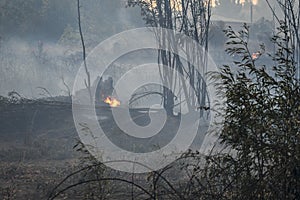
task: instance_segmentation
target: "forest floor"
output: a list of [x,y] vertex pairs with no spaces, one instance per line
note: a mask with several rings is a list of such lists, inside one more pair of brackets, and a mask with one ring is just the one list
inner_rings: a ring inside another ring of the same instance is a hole
[[[74,124],[71,104],[66,104],[43,102],[41,103],[24,103],[0,106],[0,199],[6,200],[11,199],[24,200],[47,199],[54,188],[68,175],[84,166],[84,157],[88,155],[77,151],[73,147],[78,144],[79,138]],[[120,184],[114,184],[104,183],[107,185],[103,189],[104,199],[128,199],[132,194],[130,185],[123,184],[120,188]],[[83,195],[82,191],[95,190],[93,187],[81,187],[80,190],[75,189],[69,193],[65,193],[54,199],[83,199]],[[113,136],[116,140],[125,141],[116,134],[121,130],[114,129],[114,123],[108,123],[104,120],[102,124],[107,131],[114,132]],[[133,176],[127,173],[121,173],[111,170],[107,170],[106,176],[113,177],[117,176],[131,180]],[[141,114],[133,110],[132,117],[141,116],[140,121],[134,121],[140,124],[147,124],[149,120],[148,115]],[[167,132],[173,132],[169,130],[178,128],[178,120],[175,116],[166,128]],[[135,180],[143,185],[148,175],[135,175]],[[102,113],[107,116],[105,120],[110,120],[112,114],[106,106]],[[135,190],[135,194],[141,198],[145,195],[140,190]],[[160,137],[155,140],[162,142],[167,138]],[[86,176],[86,174],[80,174],[77,181]],[[95,199],[91,197],[85,197],[85,199]],[[167,134],[170,138],[173,135]],[[145,143],[144,147],[148,145]]]
[[50,192],[55,187],[57,183],[70,173],[75,167],[78,160],[76,159],[65,159],[63,160],[37,160],[33,161],[13,162],[6,161],[0,163],[0,199],[20,199],[28,200],[47,199]]
[[47,199],[47,196],[57,183],[74,170],[78,166],[79,158],[79,153],[72,148],[76,143],[78,137],[74,126],[71,109],[71,105],[61,104],[49,104],[44,102],[42,103],[27,103],[13,104],[0,107],[1,114],[0,115],[0,199],[21,199],[19,200]]

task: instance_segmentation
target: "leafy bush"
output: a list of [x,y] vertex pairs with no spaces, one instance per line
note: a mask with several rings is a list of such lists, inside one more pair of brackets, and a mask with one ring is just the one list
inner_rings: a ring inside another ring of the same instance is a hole
[[[299,81],[296,77],[297,71],[288,35],[288,27],[281,25],[272,40],[276,46],[276,52],[273,58],[274,66],[256,66],[256,59],[248,49],[249,28],[245,25],[242,31],[237,33],[229,27],[225,32],[229,39],[226,52],[232,55],[237,55],[241,59],[234,62],[234,66],[224,66],[220,74],[223,84],[222,88],[225,89],[226,103],[225,121],[220,138],[221,142],[229,149],[229,153],[215,155],[207,158],[208,162],[206,168],[207,172],[204,178],[209,181],[211,195],[220,199],[297,199],[300,195],[300,94]],[[265,49],[262,45],[260,53]]]

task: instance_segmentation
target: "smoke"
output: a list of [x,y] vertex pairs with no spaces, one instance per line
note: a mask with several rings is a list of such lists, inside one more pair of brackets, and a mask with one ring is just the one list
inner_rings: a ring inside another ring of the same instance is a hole
[[[256,21],[263,17],[266,19],[272,20],[273,15],[271,10],[268,5],[266,1],[256,0],[218,0],[216,1],[216,5],[212,10],[212,14],[214,15],[223,16],[225,21],[226,18],[230,18],[236,20],[246,21],[250,22],[251,13],[251,5],[252,3],[253,20]],[[277,0],[269,0],[271,6],[274,7],[278,11],[280,10],[278,6]],[[279,11],[278,14],[282,14]]]
[[[57,21],[54,14],[47,18],[44,25],[39,27],[39,24],[32,24],[43,30],[43,33],[35,33],[30,32],[27,39],[23,38],[19,32],[9,33],[4,38],[0,39],[0,94],[5,96],[11,91],[17,91],[22,95],[29,98],[36,98],[44,95],[44,91],[37,87],[45,88],[50,92],[52,96],[61,95],[66,95],[66,84],[72,90],[73,80],[82,61],[81,47],[77,45],[80,41],[76,31],[77,27],[76,17],[74,13],[70,11],[67,9],[62,8],[58,14],[68,12],[69,20],[59,23],[61,27],[70,27],[70,33],[67,34],[67,43],[57,43],[59,34],[61,38],[65,31],[58,28],[57,32],[47,39],[40,39],[44,32],[51,32],[51,29],[56,29]],[[125,8],[125,4],[120,5],[115,1],[106,1],[100,2],[91,0],[90,4],[84,3],[82,8],[83,12],[86,16],[83,21],[83,27],[87,27],[84,31],[87,47],[90,50],[98,44],[98,42],[111,36],[119,32],[144,25],[144,21],[141,18],[139,8]],[[231,13],[237,16],[227,16],[229,17],[242,18],[249,19],[249,9],[244,8],[240,13],[229,12],[227,7],[221,6],[215,8],[213,15],[219,13],[225,17],[224,13]],[[263,1],[258,1],[254,9],[254,21],[266,14],[272,19],[271,12],[265,12],[269,10]],[[78,43],[71,47],[66,45],[71,40]],[[61,4],[57,3],[52,5],[51,9],[54,11]],[[97,36],[94,40],[94,35]]]
[[[0,51],[0,61],[1,65],[0,72],[0,94],[5,96],[11,91],[15,91],[28,98],[35,98],[44,96],[45,92],[39,88],[44,88],[48,90],[50,94],[54,96],[59,95],[66,95],[67,88],[66,88],[65,84],[67,85],[71,88],[73,80],[73,76],[76,72],[79,65],[76,59],[76,54],[67,47],[62,45],[50,42],[38,41],[30,41],[15,37],[1,42]],[[62,78],[63,77],[65,83],[64,85]]]
[[[0,29],[4,31],[0,33],[0,94],[5,96],[11,91],[15,91],[28,98],[36,98],[45,95],[45,92],[39,88],[46,88],[52,96],[61,95],[67,95],[67,86],[72,90],[73,81],[78,69],[82,62],[82,50],[78,33],[76,4],[71,1],[51,1],[48,7],[47,14],[41,16],[41,22],[33,17],[39,14],[32,15],[28,10],[23,11],[28,23],[27,28],[24,32],[18,31],[18,26],[4,18],[12,29],[14,31],[6,31],[8,27],[4,24],[0,24]],[[81,9],[83,18],[82,23],[85,39],[87,51],[89,51],[103,40],[119,32],[144,25],[144,21],[141,18],[140,13],[138,8],[125,8],[125,1],[113,1],[107,0],[103,1],[91,0],[87,2],[82,2]],[[9,13],[11,8],[6,8]]]

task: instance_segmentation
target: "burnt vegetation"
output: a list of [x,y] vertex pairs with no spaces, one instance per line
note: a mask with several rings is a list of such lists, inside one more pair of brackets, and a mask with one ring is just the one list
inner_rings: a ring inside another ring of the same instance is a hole
[[[6,96],[0,96],[0,132],[1,136],[0,167],[0,199],[179,199],[300,199],[300,42],[299,38],[300,16],[300,4],[292,0],[275,0],[284,15],[280,16],[267,0],[268,5],[274,16],[274,24],[262,20],[262,24],[275,25],[276,29],[266,32],[255,32],[260,37],[259,42],[252,40],[253,31],[259,24],[244,24],[237,30],[220,22],[212,25],[211,18],[212,0],[205,1],[199,0],[127,0],[128,9],[138,9],[147,26],[167,28],[187,35],[196,41],[205,51],[193,52],[194,48],[183,41],[177,41],[191,59],[195,65],[188,62],[185,66],[179,56],[164,50],[158,50],[157,55],[158,72],[164,83],[174,90],[166,88],[146,87],[131,98],[133,102],[152,95],[159,95],[172,127],[179,123],[181,113],[174,114],[183,103],[179,97],[183,96],[184,102],[190,112],[197,110],[200,119],[213,108],[209,101],[206,80],[213,79],[221,81],[216,85],[219,97],[225,99],[223,107],[221,129],[215,129],[209,134],[219,136],[208,153],[192,149],[186,151],[175,161],[159,170],[139,174],[122,172],[107,167],[108,162],[101,162],[92,156],[87,147],[78,137],[72,116],[72,93],[67,83],[62,79],[66,96],[54,96],[44,87],[38,88],[46,96],[42,98],[27,98],[17,92],[13,91]],[[91,82],[89,67],[86,61],[87,46],[94,36],[89,35],[85,38],[82,24],[89,18],[80,18],[82,1],[77,0],[72,17],[78,17],[78,31],[71,41],[80,41],[76,48],[80,49],[75,57],[83,62],[86,75],[85,88],[81,91],[92,101],[91,89],[96,86]],[[208,55],[210,44],[219,48],[224,47],[230,60],[219,64],[219,72],[210,73],[207,69]],[[102,107],[101,113],[111,115],[110,107],[102,100],[112,94],[113,82],[111,76],[106,81],[101,78],[96,93],[101,98],[96,106]],[[121,131],[105,121],[103,123],[112,134],[119,135]],[[142,163],[124,160],[111,162],[127,162],[135,166],[150,168]],[[158,41],[163,45],[175,42],[163,37]],[[219,39],[210,43],[209,38],[215,30]],[[140,116],[137,109],[132,109],[133,118]],[[175,69],[171,75],[162,65]],[[88,132],[90,127],[81,126]],[[97,34],[98,28],[91,26]],[[7,0],[4,5],[11,6]],[[144,149],[144,145],[136,148]],[[185,80],[180,79],[179,73]],[[48,5],[46,0],[43,5]],[[156,150],[159,146],[152,148]]]

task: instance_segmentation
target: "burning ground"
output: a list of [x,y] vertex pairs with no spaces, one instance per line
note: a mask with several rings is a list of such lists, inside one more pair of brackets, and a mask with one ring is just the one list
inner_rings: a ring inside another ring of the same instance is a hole
[[[65,177],[78,169],[94,163],[93,159],[82,150],[78,142],[78,138],[72,117],[71,104],[67,102],[44,100],[31,100],[21,99],[14,101],[10,99],[2,98],[0,121],[0,126],[1,130],[0,139],[1,143],[0,156],[1,163],[0,194],[0,199],[43,199],[47,198],[56,185]],[[109,105],[104,103],[102,106],[96,108],[98,112],[99,123],[103,128],[115,142],[122,141],[121,146],[128,138],[122,139],[122,132],[113,124],[111,109]],[[106,183],[110,185],[106,188],[104,194],[116,199],[127,199],[126,195],[132,195],[127,192],[130,185],[112,182]],[[142,125],[149,123],[149,118],[147,110],[135,109],[131,109],[131,116],[135,123]],[[85,186],[59,195],[61,198],[82,199],[84,195],[93,189]],[[172,136],[172,129],[176,128],[178,117],[169,118],[169,124],[164,131],[170,133],[155,140],[164,143],[168,138]],[[119,177],[131,179],[132,177],[125,173],[120,173],[104,167],[103,175],[115,178]],[[78,182],[79,179],[86,176],[81,174],[69,180],[65,185]],[[146,179],[147,174],[135,175],[136,182],[138,183]],[[146,143],[138,148],[148,151],[150,147]],[[144,195],[138,189],[134,195]],[[118,109],[124,109],[121,105]],[[73,147],[77,145],[75,149]]]

